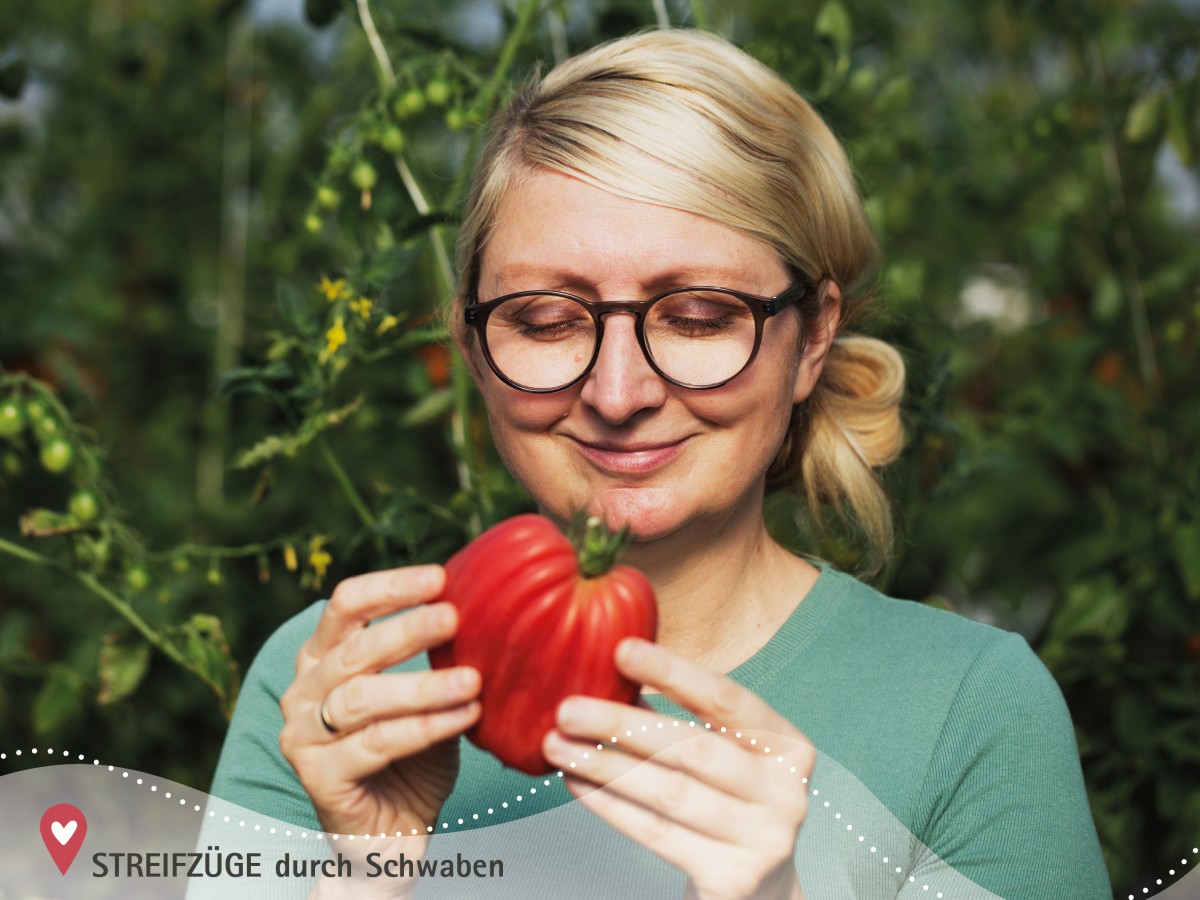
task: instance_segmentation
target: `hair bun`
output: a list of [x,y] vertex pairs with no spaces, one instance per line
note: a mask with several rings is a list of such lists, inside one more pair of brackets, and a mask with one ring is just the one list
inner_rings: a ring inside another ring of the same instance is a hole
[[893,462],[902,450],[904,439],[900,410],[905,381],[905,365],[899,354],[892,346],[878,339],[857,335],[847,335],[835,339],[825,363],[823,375],[816,389],[820,396],[818,403],[836,423],[863,463],[873,469]]

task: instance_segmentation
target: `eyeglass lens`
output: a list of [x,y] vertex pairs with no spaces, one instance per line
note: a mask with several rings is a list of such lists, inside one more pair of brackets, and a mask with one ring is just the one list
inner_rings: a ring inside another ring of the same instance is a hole
[[[648,352],[661,372],[678,383],[698,387],[716,385],[733,377],[747,364],[754,350],[756,330],[755,316],[749,306],[736,296],[717,291],[697,291],[666,295],[647,310],[643,327]],[[511,298],[493,309],[487,321],[486,340],[494,364],[511,381],[526,388],[545,390],[570,384],[584,372],[596,351],[597,329],[591,313],[581,304],[564,296],[534,295]]]

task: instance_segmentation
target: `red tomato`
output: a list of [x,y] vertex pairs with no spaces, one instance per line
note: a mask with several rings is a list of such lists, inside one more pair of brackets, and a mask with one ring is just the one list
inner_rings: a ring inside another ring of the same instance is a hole
[[619,565],[589,577],[582,574],[606,567],[597,557],[613,557],[610,547],[601,548],[594,524],[584,543],[582,570],[573,545],[549,520],[537,515],[520,515],[494,526],[448,561],[446,587],[441,597],[457,606],[460,621],[456,639],[429,652],[432,667],[473,666],[482,674],[481,718],[466,736],[509,766],[534,775],[552,771],[541,752],[542,739],[553,726],[557,705],[570,694],[581,694],[633,704],[641,687],[618,673],[612,658],[618,642],[631,635],[653,641],[657,629],[657,604],[649,580],[635,568]]

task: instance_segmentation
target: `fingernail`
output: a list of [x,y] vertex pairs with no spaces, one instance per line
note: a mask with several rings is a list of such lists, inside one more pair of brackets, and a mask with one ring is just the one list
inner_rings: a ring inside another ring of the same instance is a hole
[[569,699],[560,704],[557,714],[557,720],[561,726],[568,729],[580,726],[586,717],[586,705],[579,700]]
[[645,657],[645,649],[642,641],[635,638],[627,638],[618,645],[617,651],[618,661],[623,664],[628,665],[635,665],[643,661]]

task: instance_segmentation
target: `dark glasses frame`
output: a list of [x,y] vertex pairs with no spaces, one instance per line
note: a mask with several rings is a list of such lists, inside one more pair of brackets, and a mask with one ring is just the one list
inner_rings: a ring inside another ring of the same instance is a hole
[[[520,391],[531,393],[553,393],[569,388],[588,376],[597,361],[603,338],[603,316],[614,313],[632,313],[635,317],[635,334],[646,361],[654,372],[666,381],[679,387],[696,390],[709,390],[724,386],[742,374],[753,362],[759,350],[765,321],[806,297],[813,289],[813,284],[803,279],[798,279],[781,293],[771,297],[764,297],[726,288],[711,286],[690,286],[670,289],[643,301],[591,301],[570,293],[556,290],[529,290],[506,294],[488,301],[469,303],[463,310],[465,323],[475,330],[484,356],[490,368],[504,383]],[[661,370],[655,361],[645,337],[644,322],[649,309],[658,302],[670,296],[700,291],[730,295],[744,302],[752,312],[755,324],[754,344],[746,362],[736,373],[716,383],[700,385],[684,383],[673,378]],[[528,296],[552,296],[573,300],[586,309],[594,322],[596,335],[592,357],[579,375],[570,381],[556,387],[534,388],[517,383],[503,373],[492,357],[486,338],[486,324],[492,312],[506,301]]]

